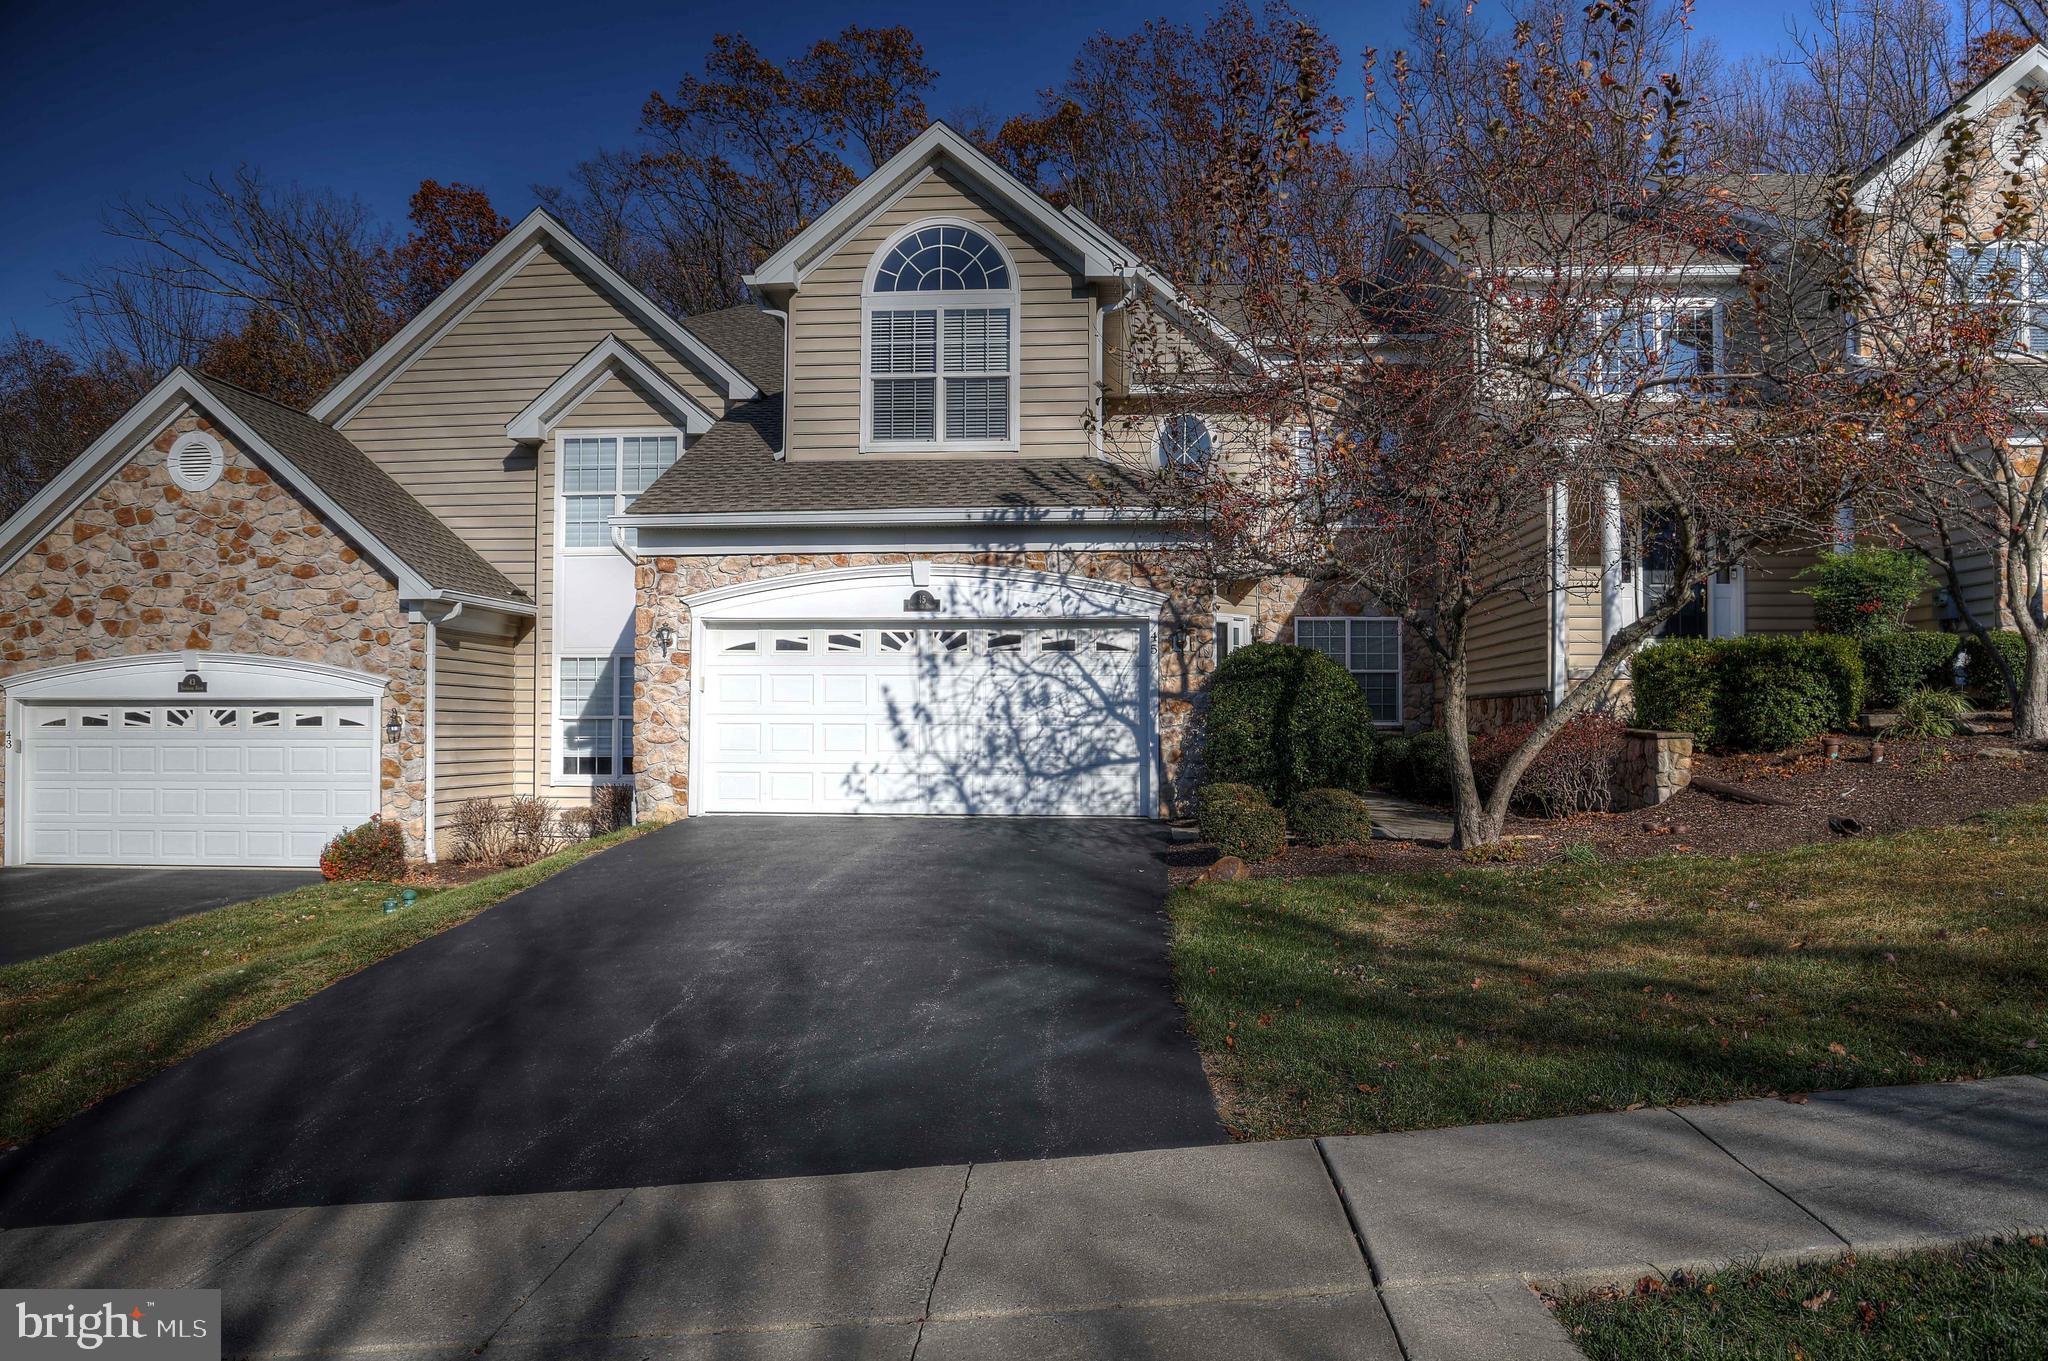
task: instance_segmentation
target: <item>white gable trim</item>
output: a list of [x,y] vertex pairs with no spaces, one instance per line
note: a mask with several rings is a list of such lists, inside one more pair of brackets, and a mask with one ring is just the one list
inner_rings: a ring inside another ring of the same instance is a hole
[[613,334],[607,336],[506,424],[507,435],[522,444],[540,444],[559,422],[616,374],[630,380],[673,418],[677,426],[693,436],[703,434],[713,423],[714,417]]
[[[50,527],[75,511],[124,466],[184,407],[193,407],[230,434],[245,452],[262,460],[298,498],[362,548],[396,583],[401,597],[438,600],[444,595],[338,504],[262,436],[214,398],[182,365],[158,384],[121,419],[0,526],[0,573],[10,569],[37,544]],[[530,616],[535,608],[530,602],[489,601],[489,608]]]
[[316,403],[309,413],[318,419],[341,425],[417,360],[443,334],[514,276],[542,245],[552,245],[614,301],[682,359],[706,374],[732,400],[748,400],[761,394],[754,384],[602,261],[544,209],[535,209],[431,304]]
[[2039,42],[2011,61],[2006,67],[1934,121],[1908,145],[1893,152],[1879,163],[1883,168],[1855,190],[1854,202],[1859,209],[1870,212],[1886,194],[1920,173],[1939,153],[1939,143],[1946,128],[1959,118],[1975,121],[2027,83],[2048,85],[2048,51]]
[[944,123],[937,121],[742,280],[755,289],[798,288],[810,262],[829,254],[881,206],[901,195],[939,159],[947,161],[1025,227],[1067,255],[1071,264],[1090,280],[1116,278],[1127,272],[1134,262],[1127,255],[1106,248],[1103,240],[1081,228]]

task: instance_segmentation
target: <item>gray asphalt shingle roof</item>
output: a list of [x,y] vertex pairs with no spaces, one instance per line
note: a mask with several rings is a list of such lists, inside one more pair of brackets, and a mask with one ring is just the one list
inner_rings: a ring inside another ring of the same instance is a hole
[[527,600],[527,596],[341,433],[314,417],[209,375],[194,372],[193,379],[228,412],[245,423],[425,581],[436,589],[502,600]]
[[627,509],[631,515],[881,510],[926,507],[942,509],[1080,509],[1143,498],[1146,480],[1132,471],[1099,460],[1030,458],[971,453],[949,458],[887,458],[870,456],[832,461],[776,461],[773,455],[781,440],[782,400],[778,395],[740,405],[698,440]]
[[766,394],[779,394],[783,389],[784,336],[781,323],[755,306],[741,305],[683,318],[682,324]]

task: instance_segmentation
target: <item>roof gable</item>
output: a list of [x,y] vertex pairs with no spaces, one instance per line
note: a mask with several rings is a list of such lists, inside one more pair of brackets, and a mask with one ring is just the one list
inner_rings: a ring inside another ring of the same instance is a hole
[[742,280],[752,288],[767,290],[795,290],[812,265],[830,256],[837,247],[933,167],[943,165],[987,197],[990,203],[1065,257],[1073,268],[1090,280],[1124,278],[1136,264],[1135,255],[1060,213],[1030,188],[941,121],[934,123]]
[[1999,105],[2025,85],[2048,89],[2048,51],[2038,42],[1958,98],[1955,102],[1912,132],[1858,176],[1855,197],[1857,206],[1867,212],[1888,192],[1916,176],[1940,154],[1940,142],[1944,128],[1958,117],[1975,120]]
[[609,334],[506,424],[506,435],[520,443],[537,444],[584,399],[616,375],[628,379],[690,435],[700,435],[710,428],[715,418],[614,335]]
[[672,318],[591,251],[545,209],[535,209],[423,311],[310,408],[312,417],[341,425],[545,248],[552,247],[580,274],[682,360],[703,374],[729,399],[744,400],[760,395],[755,385],[710,346]]
[[0,526],[0,568],[10,566],[121,469],[184,408],[198,409],[271,470],[284,486],[354,542],[412,598],[472,600],[516,613],[532,612],[529,599],[335,429],[309,416],[219,380],[179,367],[168,376]]

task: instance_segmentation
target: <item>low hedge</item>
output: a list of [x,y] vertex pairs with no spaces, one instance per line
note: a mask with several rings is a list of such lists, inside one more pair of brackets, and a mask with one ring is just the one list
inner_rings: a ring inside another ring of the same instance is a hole
[[1637,723],[1643,727],[1692,732],[1700,744],[1720,751],[1773,751],[1797,745],[1831,729],[1853,725],[1864,704],[1867,685],[1861,648],[1857,639],[1831,634],[1749,636],[1716,640],[1670,640],[1644,649],[1631,663]]
[[1286,810],[1287,823],[1294,836],[1309,846],[1321,848],[1359,843],[1370,839],[1372,828],[1370,811],[1364,799],[1352,791],[1326,788],[1303,791],[1292,800]]
[[[2011,701],[2004,679],[1991,653],[1974,633],[1966,638],[1962,646],[1965,659],[1965,687],[1972,699],[1983,706],[2003,708]],[[1990,634],[1993,645],[2005,656],[2016,683],[2024,684],[2026,649],[2024,637],[2017,630],[1998,630]]]
[[1235,856],[1248,862],[1267,860],[1278,854],[1286,844],[1287,824],[1283,815],[1254,791],[1246,791],[1244,786],[1227,782],[1203,787],[1196,792],[1197,825],[1203,839],[1213,844],[1221,855]]
[[1672,639],[1645,647],[1630,660],[1630,679],[1636,722],[1641,727],[1666,731],[1692,733],[1698,746],[1710,748],[1717,745],[1719,697],[1717,663],[1721,655],[1720,644],[1706,640]]
[[1368,787],[1374,739],[1373,716],[1356,679],[1340,665],[1316,650],[1275,643],[1257,643],[1235,650],[1217,667],[1210,680],[1203,746],[1208,770],[1220,781],[1253,786],[1269,801],[1281,805],[1306,788],[1331,787],[1361,790]]
[[1954,664],[1963,640],[1958,634],[1940,632],[1905,631],[1862,639],[1861,648],[1870,704],[1885,708],[1896,707],[1921,689],[1946,690],[1954,689]]
[[1425,803],[1446,804],[1451,803],[1453,786],[1447,736],[1441,730],[1429,729],[1410,734],[1389,735],[1380,738],[1375,754],[1374,769],[1377,784],[1393,793]]

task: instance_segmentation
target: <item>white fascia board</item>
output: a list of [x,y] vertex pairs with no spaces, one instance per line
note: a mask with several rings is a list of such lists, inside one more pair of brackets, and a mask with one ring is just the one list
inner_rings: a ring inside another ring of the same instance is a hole
[[881,203],[895,196],[939,156],[948,159],[999,204],[1048,241],[1070,252],[1074,264],[1091,280],[1117,278],[1128,265],[1104,247],[1094,234],[1083,230],[943,122],[935,122],[741,281],[754,289],[792,289],[798,286],[807,262],[842,240]]
[[654,399],[690,435],[700,435],[710,428],[714,417],[616,336],[609,334],[505,425],[507,436],[520,443],[537,444],[612,373],[623,373]]
[[511,278],[542,243],[554,245],[628,313],[682,357],[714,378],[732,400],[747,400],[760,395],[756,386],[601,260],[544,209],[537,207],[432,303],[317,402],[308,414],[338,426],[431,347],[431,341]]
[[892,525],[984,525],[1141,524],[1165,522],[1169,517],[1157,510],[1129,510],[1107,507],[981,508],[936,508],[925,507],[869,510],[674,513],[612,516],[608,523],[625,528],[667,527],[696,528],[820,527]]
[[1581,275],[1617,278],[1721,279],[1741,277],[1745,268],[1736,260],[1677,265],[1652,265],[1581,268],[1565,265],[1514,266],[1492,269],[1467,263],[1451,249],[1419,229],[1406,229],[1403,235],[1445,265],[1469,277],[1491,274],[1511,278],[1575,277]]
[[1860,211],[1871,212],[1888,192],[1917,175],[1939,154],[1939,143],[1947,127],[1958,118],[1977,120],[2028,81],[2048,84],[2048,49],[2037,43],[2012,61],[2005,69],[1976,91],[1954,105],[1907,147],[1891,153],[1888,166],[1854,191],[1853,202]]
[[95,441],[0,524],[0,572],[11,568],[38,541],[49,525],[59,522],[102,485],[126,459],[114,457],[135,445],[149,442],[174,413],[174,408],[190,403],[193,386],[179,369],[164,378]]

